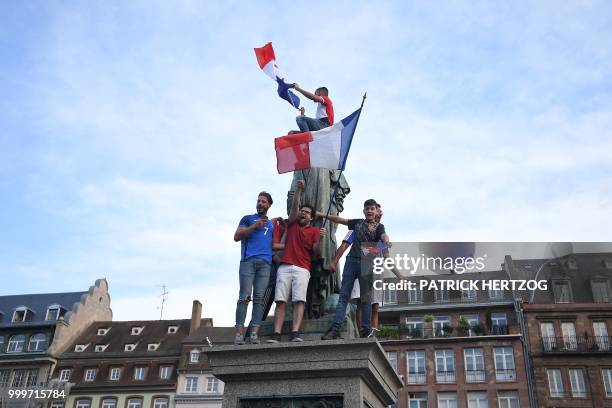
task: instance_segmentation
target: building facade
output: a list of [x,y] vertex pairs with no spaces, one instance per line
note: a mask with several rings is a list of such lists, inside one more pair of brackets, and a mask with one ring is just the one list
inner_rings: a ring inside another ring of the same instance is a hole
[[514,278],[544,280],[548,283],[547,290],[537,290],[520,294],[524,302],[524,313],[529,343],[529,352],[538,407],[612,407],[612,348],[609,334],[612,329],[612,253],[598,253],[594,254],[574,254],[550,260],[515,260],[506,256],[505,268]]
[[54,379],[71,384],[70,394],[66,400],[54,401],[52,408],[166,408],[174,406],[174,398],[178,376],[177,371],[183,341],[191,331],[195,331],[201,326],[212,326],[212,319],[202,319],[200,315],[192,315],[192,319],[145,321],[124,321],[120,322],[104,321],[94,323],[72,343],[69,349],[60,356],[60,361],[54,373]]
[[8,388],[24,389],[49,388],[49,379],[57,363],[60,353],[68,347],[71,341],[75,338],[95,320],[112,320],[107,281],[100,278],[88,291],[80,292],[0,296],[0,395],[7,395],[3,391]]
[[[387,291],[384,295],[384,302],[379,312],[379,318],[382,325],[381,343],[392,363],[405,384],[399,393],[397,407],[424,408],[432,407],[447,408],[508,408],[529,407],[529,400],[522,335],[512,293],[503,291],[452,291],[435,290]],[[417,279],[443,280],[507,279],[506,273],[500,271],[487,273],[474,273],[433,278],[421,277]]]

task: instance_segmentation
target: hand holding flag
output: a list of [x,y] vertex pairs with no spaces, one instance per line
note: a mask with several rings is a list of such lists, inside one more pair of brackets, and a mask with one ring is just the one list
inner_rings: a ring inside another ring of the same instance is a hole
[[285,79],[276,63],[275,54],[271,42],[269,42],[261,48],[254,48],[255,54],[259,65],[263,72],[276,82],[278,85],[277,92],[280,97],[290,103],[294,108],[298,109],[300,102],[299,97],[290,91],[294,84],[285,82]]

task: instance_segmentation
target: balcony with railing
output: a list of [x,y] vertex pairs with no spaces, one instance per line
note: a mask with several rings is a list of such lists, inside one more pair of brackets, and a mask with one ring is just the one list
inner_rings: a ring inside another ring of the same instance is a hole
[[485,371],[483,370],[466,370],[465,375],[466,373],[466,382],[472,383],[483,382],[485,381]]
[[505,325],[492,325],[486,326],[482,324],[471,325],[468,330],[461,330],[460,328],[447,325],[430,328],[418,327],[412,327],[404,325],[396,326],[394,333],[388,332],[397,336],[402,339],[416,339],[435,338],[458,337],[471,337],[487,335],[506,335],[519,332],[518,325],[511,326]]
[[456,381],[456,372],[454,371],[436,371],[436,382],[439,383],[455,383]]
[[541,338],[542,352],[547,353],[607,353],[612,352],[612,338],[608,336],[545,336]]
[[426,382],[426,374],[425,372],[421,372],[411,373],[409,371],[407,378],[407,383],[410,384],[425,384]]
[[516,381],[516,369],[496,369],[495,372],[497,381]]

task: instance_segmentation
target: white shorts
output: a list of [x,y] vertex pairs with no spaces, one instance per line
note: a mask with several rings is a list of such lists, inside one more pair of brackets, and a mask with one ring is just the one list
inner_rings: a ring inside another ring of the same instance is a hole
[[[350,300],[354,301],[358,301],[360,298],[360,291],[359,280],[355,279],[354,285],[351,293]],[[372,289],[372,304],[377,304],[381,305],[382,301],[382,290],[377,290],[373,288]]]
[[285,264],[281,264],[277,271],[277,275],[275,293],[275,301],[279,302],[287,302],[291,293],[292,296],[292,302],[305,302],[310,274],[309,270],[293,265]]

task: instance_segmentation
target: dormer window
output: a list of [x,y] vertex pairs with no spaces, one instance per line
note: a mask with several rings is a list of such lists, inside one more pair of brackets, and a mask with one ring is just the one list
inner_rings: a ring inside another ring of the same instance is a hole
[[611,299],[610,293],[609,282],[604,279],[595,279],[591,281],[591,286],[593,297],[593,301],[596,303],[610,303]]
[[198,363],[200,360],[200,354],[199,350],[192,350],[190,353],[190,363]]
[[148,343],[147,350],[150,351],[156,351],[159,347],[160,344],[158,343],[150,343],[149,345]]
[[97,335],[102,336],[106,335],[110,329],[111,328],[99,328],[97,331]]
[[108,346],[108,344],[99,344],[95,346],[95,352],[104,352]]
[[25,322],[34,314],[31,310],[24,306],[15,309],[13,314],[12,321],[12,322],[16,323],[21,322]]
[[167,333],[169,334],[173,334],[177,333],[178,329],[178,326],[168,326],[168,328]]
[[[605,258],[603,262],[604,267],[607,269],[612,269],[612,258]],[[0,316],[1,318],[1,314],[0,312]]]
[[58,304],[53,304],[55,305],[50,305],[47,309],[45,320],[48,321],[55,321],[59,320],[63,318],[65,313],[65,309]]
[[573,270],[577,270],[578,268],[577,261],[573,258],[569,258],[568,261],[567,265],[569,269]]
[[572,300],[571,292],[571,288],[569,280],[553,280],[553,287],[555,303],[570,303]]
[[131,335],[140,335],[142,332],[144,328],[145,327],[137,326],[136,326],[131,328]]
[[136,346],[136,344],[126,344],[124,349],[126,352],[130,352],[134,350]]
[[75,352],[84,352],[88,346],[88,344],[79,344],[75,345]]

